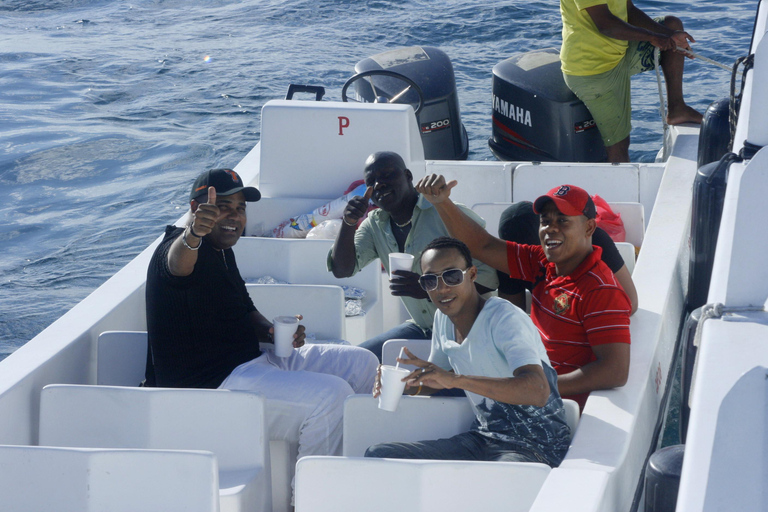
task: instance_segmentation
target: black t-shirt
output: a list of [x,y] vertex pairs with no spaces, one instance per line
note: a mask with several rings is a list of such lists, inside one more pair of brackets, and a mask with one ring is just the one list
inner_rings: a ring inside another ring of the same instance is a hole
[[[538,234],[539,216],[533,212],[532,203],[525,201],[521,201],[510,206],[501,215],[499,225],[499,237],[505,240],[530,245],[540,245],[540,240]],[[605,231],[598,227],[595,231],[592,238],[592,244],[602,248],[602,260],[615,273],[624,266],[624,262],[613,241]],[[499,292],[511,295],[532,289],[535,283],[511,278],[503,272],[497,271],[499,279]]]
[[171,244],[183,232],[182,228],[168,226],[163,240],[156,250],[149,264],[146,289],[147,321],[149,348],[147,378],[149,384],[165,387],[217,388],[236,366],[260,356],[256,329],[250,318],[250,313],[256,309],[248,294],[236,264],[232,249],[216,250],[203,239],[193,273],[185,277],[173,276],[168,268],[167,257]]

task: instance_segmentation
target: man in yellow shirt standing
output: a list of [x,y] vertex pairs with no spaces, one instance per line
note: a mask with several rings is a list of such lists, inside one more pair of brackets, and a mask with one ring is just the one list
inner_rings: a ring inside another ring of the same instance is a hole
[[563,28],[562,33],[563,41],[560,56],[565,83],[589,109],[600,131],[610,162],[628,162],[631,125],[630,76],[654,68],[653,48],[658,47],[661,52],[660,63],[666,82],[668,103],[667,122],[672,125],[687,123],[701,123],[702,115],[684,103],[682,87],[684,55],[675,48],[690,50],[689,41],[695,42],[692,36],[683,30],[682,20],[671,16],[653,20],[634,5],[631,0],[560,0]]

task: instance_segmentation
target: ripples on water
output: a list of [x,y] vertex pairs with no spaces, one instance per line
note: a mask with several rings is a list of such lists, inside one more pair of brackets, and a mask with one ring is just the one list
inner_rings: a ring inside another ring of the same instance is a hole
[[[493,159],[485,143],[490,133],[490,90],[492,65],[517,52],[560,45],[560,20],[557,1],[521,1],[393,0],[360,2],[353,0],[150,1],[16,1],[0,2],[0,187],[3,191],[0,216],[0,359],[23,344],[93,290],[143,249],[186,209],[186,192],[194,176],[206,168],[235,165],[259,139],[260,108],[267,100],[283,97],[290,82],[326,85],[328,99],[337,99],[357,60],[396,47],[424,44],[442,48],[454,62],[463,119],[470,137],[470,159]],[[756,1],[636,1],[650,14],[678,14],[698,41],[696,51],[728,65],[747,51]],[[650,72],[632,82],[635,103],[632,160],[652,161],[660,143],[655,77]],[[695,62],[687,66],[686,90],[689,103],[702,110],[713,100],[726,96],[728,75],[716,68]]]

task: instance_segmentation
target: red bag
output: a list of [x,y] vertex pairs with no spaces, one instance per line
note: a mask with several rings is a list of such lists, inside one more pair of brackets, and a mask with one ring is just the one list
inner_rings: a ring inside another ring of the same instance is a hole
[[604,199],[597,195],[593,195],[592,198],[595,204],[597,213],[596,218],[597,226],[607,232],[614,242],[624,242],[626,238],[626,233],[622,219],[620,214],[613,212],[608,204]]

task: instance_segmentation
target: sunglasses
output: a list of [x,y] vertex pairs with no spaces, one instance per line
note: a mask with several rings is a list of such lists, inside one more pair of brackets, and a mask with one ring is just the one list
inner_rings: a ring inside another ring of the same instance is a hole
[[428,292],[436,290],[439,284],[438,279],[442,278],[442,279],[446,286],[453,287],[457,286],[463,283],[465,274],[470,268],[463,270],[456,268],[455,268],[445,270],[439,274],[424,274],[419,277],[418,282],[422,289]]

